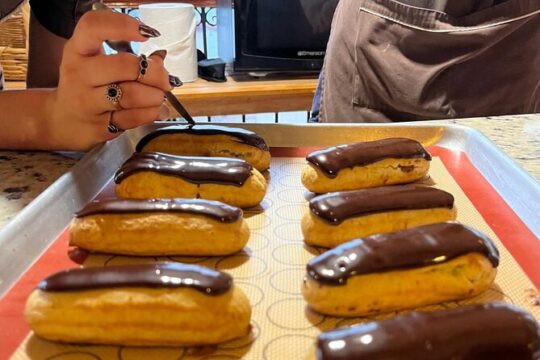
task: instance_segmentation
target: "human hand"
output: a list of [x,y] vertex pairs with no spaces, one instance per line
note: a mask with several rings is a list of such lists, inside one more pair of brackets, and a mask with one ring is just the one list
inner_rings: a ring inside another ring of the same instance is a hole
[[[120,129],[127,130],[158,119],[168,117],[168,110],[163,104],[165,91],[169,91],[179,79],[170,77],[163,64],[165,52],[156,52],[147,59],[148,67],[144,76],[140,77],[141,59],[135,55],[124,53],[105,55],[102,49],[103,42],[109,39],[142,42],[151,37],[159,36],[158,32],[127,15],[108,11],[92,11],[81,17],[73,35],[64,47],[58,88],[51,93],[47,102],[45,114],[46,134],[51,148],[67,148],[75,150],[86,150],[98,143],[112,139],[119,135],[108,132],[109,123]],[[122,93],[117,104],[106,97],[111,84],[117,84]]]

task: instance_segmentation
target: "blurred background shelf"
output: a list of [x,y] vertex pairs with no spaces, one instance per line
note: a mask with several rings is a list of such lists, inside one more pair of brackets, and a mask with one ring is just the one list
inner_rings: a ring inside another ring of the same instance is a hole
[[26,4],[14,14],[4,21],[0,23],[0,64],[3,69],[5,80],[20,81],[26,79],[28,57],[27,50],[27,38],[29,22],[29,5]]
[[229,77],[226,83],[212,83],[200,79],[193,83],[188,83],[172,92],[180,99],[193,116],[207,116],[275,112],[306,111],[310,109],[317,82],[316,79],[253,80],[238,79]]
[[[215,83],[200,79],[192,83],[185,83],[182,87],[172,90],[193,116],[198,117],[197,121],[220,122],[258,122],[265,123],[286,122],[305,123],[309,117],[312,101],[318,80],[314,77],[286,78],[273,77],[267,78],[251,78],[247,76],[228,77],[228,81],[223,83]],[[217,45],[216,0],[190,0],[174,1],[169,2],[193,3],[198,14],[198,21],[196,33],[197,47],[205,52],[209,58],[218,56]],[[6,44],[16,44],[9,53],[8,57],[19,56],[24,57],[12,75],[6,77],[6,89],[24,89],[26,73],[26,38],[25,25],[27,21],[22,13],[10,19],[10,29],[16,29],[9,38],[1,32],[0,38],[4,36]],[[138,16],[138,8],[139,4],[161,2],[157,0],[125,1],[104,0],[107,4],[133,16]]]
[[[180,99],[192,116],[212,116],[241,114],[307,111],[310,109],[317,82],[315,78],[299,79],[257,80],[241,79],[229,77],[227,82],[221,83],[215,83],[200,79],[192,83],[185,83],[182,87],[174,89],[173,93]],[[25,89],[25,82],[6,82],[6,89]],[[303,120],[307,120],[307,115],[302,115]]]

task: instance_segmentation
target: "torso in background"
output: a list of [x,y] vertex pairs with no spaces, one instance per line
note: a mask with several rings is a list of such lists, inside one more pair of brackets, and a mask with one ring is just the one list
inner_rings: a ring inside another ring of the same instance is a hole
[[[540,47],[540,3],[535,0],[508,0],[497,4],[493,1],[404,0],[400,2],[389,0],[341,0],[335,13],[325,61],[320,122],[387,122],[540,112]],[[439,10],[447,8],[452,3],[452,11],[467,14],[462,16],[452,16]],[[426,7],[430,1],[436,10],[422,8],[418,3]]]
[[397,0],[397,1],[406,5],[443,12],[454,17],[460,17],[471,14],[501,3],[508,0]]

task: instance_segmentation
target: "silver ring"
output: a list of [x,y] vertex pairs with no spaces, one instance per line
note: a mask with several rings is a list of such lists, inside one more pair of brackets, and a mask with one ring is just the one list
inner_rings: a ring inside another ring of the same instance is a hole
[[119,104],[121,97],[122,99],[122,91],[118,84],[111,84],[107,86],[105,95],[107,100],[111,102],[114,106],[117,109],[121,109],[120,102]]
[[121,129],[112,123],[114,111],[110,111],[109,114],[109,119],[107,129],[109,133],[115,134],[121,132],[125,131]]
[[149,63],[147,58],[146,55],[142,54],[139,57],[139,73],[137,77],[136,81],[140,81],[146,75],[148,67],[149,67]]

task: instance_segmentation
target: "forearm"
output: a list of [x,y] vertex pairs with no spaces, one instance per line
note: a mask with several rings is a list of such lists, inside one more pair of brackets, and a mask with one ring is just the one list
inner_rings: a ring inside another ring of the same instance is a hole
[[54,149],[54,141],[51,136],[48,126],[50,122],[51,106],[51,101],[53,90],[49,89],[43,89],[41,90],[16,90],[0,92],[0,149],[40,149],[45,150]]

